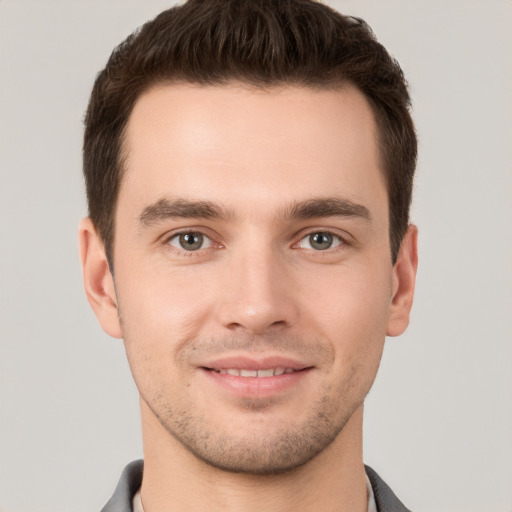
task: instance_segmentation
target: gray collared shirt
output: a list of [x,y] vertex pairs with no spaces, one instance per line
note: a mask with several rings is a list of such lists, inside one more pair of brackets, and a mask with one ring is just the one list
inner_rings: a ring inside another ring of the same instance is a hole
[[[131,463],[124,469],[119,482],[113,496],[100,512],[139,512],[143,512],[142,508],[138,509],[134,507],[134,498],[137,494],[142,483],[143,463],[142,459]],[[365,466],[367,480],[370,484],[368,498],[369,496],[368,512],[410,512],[395,495],[387,485],[377,474],[372,468]],[[140,500],[135,505],[142,507]]]

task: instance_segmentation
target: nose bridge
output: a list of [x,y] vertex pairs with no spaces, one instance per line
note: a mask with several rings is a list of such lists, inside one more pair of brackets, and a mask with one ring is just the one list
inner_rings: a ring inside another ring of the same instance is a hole
[[271,327],[289,325],[294,322],[295,307],[290,300],[290,293],[285,259],[279,250],[272,247],[271,240],[258,240],[253,238],[251,241],[236,249],[231,256],[228,270],[225,294],[222,302],[220,315],[222,323],[230,329],[243,328],[254,333],[260,333]]

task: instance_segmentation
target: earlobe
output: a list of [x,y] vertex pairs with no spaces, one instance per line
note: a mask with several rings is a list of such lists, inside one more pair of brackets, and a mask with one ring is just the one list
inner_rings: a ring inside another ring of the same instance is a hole
[[393,269],[393,293],[386,335],[391,336],[397,336],[403,333],[408,326],[410,313],[413,301],[418,261],[417,240],[418,231],[415,225],[410,225],[403,239],[397,259]]
[[108,263],[103,243],[100,238],[90,218],[86,218],[81,221],[79,228],[79,244],[84,287],[89,302],[105,332],[111,336],[118,338],[122,338],[114,282]]

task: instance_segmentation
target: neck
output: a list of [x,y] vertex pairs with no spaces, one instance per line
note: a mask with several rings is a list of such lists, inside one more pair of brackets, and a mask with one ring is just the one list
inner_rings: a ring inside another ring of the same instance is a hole
[[306,464],[284,474],[272,475],[253,475],[223,471],[201,461],[165,430],[147,406],[141,401],[142,424],[144,448],[144,473],[141,494],[145,512],[166,510],[194,512],[208,510],[214,512],[276,510],[285,512],[334,511],[366,511],[367,503],[364,468],[362,460],[362,405],[355,411],[339,435],[328,447]]

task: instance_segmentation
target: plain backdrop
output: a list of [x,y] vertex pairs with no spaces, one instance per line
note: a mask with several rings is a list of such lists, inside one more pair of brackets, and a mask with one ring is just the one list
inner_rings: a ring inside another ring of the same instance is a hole
[[[365,420],[365,462],[373,466],[412,510],[427,512],[512,512],[512,170],[512,0],[349,0],[328,2],[343,12],[365,18],[391,53],[400,61],[410,83],[421,149],[412,217],[420,231],[420,264],[412,324],[404,336],[388,340],[379,376],[367,401]],[[77,224],[86,211],[81,172],[82,119],[95,74],[103,67],[113,47],[134,29],[173,3],[165,0],[0,0],[0,114],[1,220],[0,459],[0,511],[5,512],[83,512],[100,509],[108,499],[126,462],[142,456],[137,394],[126,363],[122,342],[108,337],[100,329],[82,291],[76,239]]]

